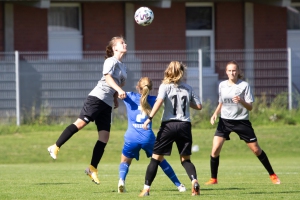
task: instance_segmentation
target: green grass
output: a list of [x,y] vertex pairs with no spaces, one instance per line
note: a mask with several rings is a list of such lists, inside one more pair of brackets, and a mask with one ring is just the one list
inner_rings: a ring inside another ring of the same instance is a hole
[[[83,129],[72,137],[61,149],[56,161],[51,159],[46,149],[50,145],[55,142],[64,127],[59,131],[54,128],[48,131],[31,129],[27,127],[21,128],[15,134],[0,134],[0,178],[1,182],[0,191],[0,199],[117,199],[138,199],[138,195],[143,186],[146,168],[149,161],[141,151],[140,162],[133,161],[126,182],[127,194],[117,194],[118,168],[123,142],[123,131],[113,129],[104,155],[98,167],[101,184],[97,185],[91,182],[89,178],[84,174],[84,170],[89,164],[93,147],[98,136],[92,123],[88,129]],[[221,155],[218,185],[208,186],[203,184],[210,178],[209,159],[214,129],[193,129],[194,144],[200,145],[200,151],[192,154],[192,161],[196,167],[201,188],[201,199],[298,199],[300,195],[300,170],[299,166],[300,160],[300,147],[299,143],[300,139],[299,125],[293,126],[283,125],[274,127],[266,126],[254,127],[261,147],[267,154],[275,171],[281,179],[282,185],[272,185],[267,173],[261,164],[244,143],[232,132],[231,140],[225,143]],[[181,182],[185,184],[188,190],[184,193],[179,193],[176,188],[160,169],[152,185],[150,195],[147,199],[182,199],[199,198],[190,196],[191,183],[180,163],[176,147],[175,145],[171,157],[166,157],[174,169]]]

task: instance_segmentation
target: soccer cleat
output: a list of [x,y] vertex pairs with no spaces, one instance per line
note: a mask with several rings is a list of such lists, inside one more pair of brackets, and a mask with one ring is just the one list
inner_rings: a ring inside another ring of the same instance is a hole
[[192,183],[192,196],[200,195],[200,186],[197,180],[193,180]]
[[139,197],[149,196],[150,195],[149,191],[150,193],[150,189],[143,189],[139,195]]
[[56,146],[56,144],[53,145],[48,147],[48,149],[47,149],[50,155],[53,159],[56,159],[57,158],[58,150],[59,152],[59,147]]
[[85,169],[85,173],[90,177],[95,184],[100,184],[100,180],[98,178],[98,170],[91,165],[89,167]]
[[206,181],[205,185],[209,185],[218,184],[218,182],[216,178],[212,178],[207,182]]
[[125,182],[124,181],[120,179],[118,185],[118,193],[122,193],[126,192],[125,187]]
[[270,174],[270,178],[273,184],[280,184],[281,183],[280,180],[276,174],[272,174],[271,176]]
[[181,192],[185,192],[186,190],[185,186],[182,184],[181,185],[177,187],[180,193]]

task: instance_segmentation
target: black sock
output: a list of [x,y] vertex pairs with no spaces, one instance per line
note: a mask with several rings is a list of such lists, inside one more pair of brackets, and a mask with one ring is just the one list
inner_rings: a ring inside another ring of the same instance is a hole
[[213,178],[217,179],[218,170],[219,164],[219,157],[221,156],[219,156],[215,158],[211,156],[210,155],[210,160],[211,174],[211,178]]
[[157,170],[160,163],[160,161],[153,158],[151,158],[149,165],[148,165],[145,177],[145,185],[151,186],[152,183],[157,173]]
[[104,149],[105,149],[107,143],[104,143],[98,140],[97,141],[94,147],[91,161],[91,165],[95,168],[97,169],[99,163],[104,153]]
[[197,179],[197,175],[195,167],[193,163],[192,164],[190,160],[183,160],[185,161],[181,162],[182,166],[185,168],[186,172],[188,175],[191,181],[195,179]]
[[56,144],[59,148],[60,147],[67,141],[77,132],[78,132],[78,129],[76,125],[72,124],[68,126],[62,133],[56,142]]
[[275,173],[274,172],[270,163],[267,156],[263,150],[262,149],[262,153],[258,156],[257,156],[260,161],[268,172],[270,176],[271,175]]

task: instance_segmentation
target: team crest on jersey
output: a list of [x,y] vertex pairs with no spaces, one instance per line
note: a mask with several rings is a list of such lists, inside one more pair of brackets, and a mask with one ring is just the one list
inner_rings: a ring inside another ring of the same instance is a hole
[[242,92],[238,87],[235,92],[235,95],[240,95]]

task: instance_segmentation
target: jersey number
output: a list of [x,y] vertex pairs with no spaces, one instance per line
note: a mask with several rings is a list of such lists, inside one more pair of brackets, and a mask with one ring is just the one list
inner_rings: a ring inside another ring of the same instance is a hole
[[[177,95],[175,95],[172,97],[173,101],[173,115],[176,115],[177,114],[178,100]],[[183,117],[184,115],[185,117],[186,109],[187,96],[183,96],[181,97],[182,103],[182,105],[180,105],[182,109],[183,113]]]
[[140,110],[141,112],[141,113],[136,116],[136,122],[140,122],[148,116],[144,113],[142,111],[141,107],[142,106],[138,106],[138,110]]

